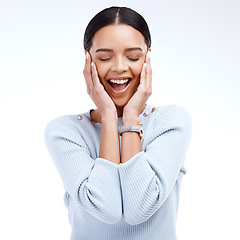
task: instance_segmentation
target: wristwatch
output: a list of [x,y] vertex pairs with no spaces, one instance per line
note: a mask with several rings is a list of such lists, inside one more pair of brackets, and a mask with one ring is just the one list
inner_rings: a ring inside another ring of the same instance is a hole
[[119,130],[119,132],[118,130],[120,136],[122,136],[122,133],[127,132],[135,132],[139,133],[140,139],[143,139],[143,129],[142,125],[124,125],[126,126],[122,126]]

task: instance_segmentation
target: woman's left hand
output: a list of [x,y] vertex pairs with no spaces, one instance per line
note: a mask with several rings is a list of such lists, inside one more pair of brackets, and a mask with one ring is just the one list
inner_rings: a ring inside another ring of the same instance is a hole
[[140,115],[144,108],[146,103],[152,92],[152,71],[150,59],[150,52],[149,50],[146,57],[146,61],[143,65],[142,70],[140,76],[140,83],[136,92],[125,106],[123,112],[123,120],[127,120],[128,123],[132,124],[131,118],[132,120],[136,119]]

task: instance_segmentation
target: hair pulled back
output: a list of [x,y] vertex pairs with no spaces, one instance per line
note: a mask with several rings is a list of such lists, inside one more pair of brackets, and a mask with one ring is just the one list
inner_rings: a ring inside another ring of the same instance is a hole
[[151,37],[149,29],[147,24],[145,20],[140,14],[133,10],[129,8],[125,7],[111,7],[103,10],[96,14],[87,25],[84,36],[84,50],[89,51],[92,45],[92,39],[95,33],[100,29],[106,26],[111,25],[125,24],[130,26],[142,33],[143,37],[144,36],[147,47],[147,50],[151,45]]

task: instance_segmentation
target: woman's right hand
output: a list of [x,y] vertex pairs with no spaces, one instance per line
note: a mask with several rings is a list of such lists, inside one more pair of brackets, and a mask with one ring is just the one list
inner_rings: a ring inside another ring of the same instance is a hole
[[86,56],[85,66],[83,72],[84,75],[88,93],[95,104],[101,116],[101,119],[106,116],[106,117],[110,115],[110,116],[118,118],[117,117],[117,111],[114,103],[108,94],[105,90],[99,79],[98,74],[95,63],[93,62],[89,53],[87,51]]
[[97,108],[97,111],[100,116],[102,125],[102,129],[99,150],[99,158],[105,159],[110,161],[116,164],[120,164],[120,149],[119,145],[118,124],[118,120],[117,111],[114,103],[108,94],[105,90],[99,79],[98,74],[95,63],[93,62],[89,53],[86,53],[86,59],[85,66],[83,71],[87,87],[87,91]]

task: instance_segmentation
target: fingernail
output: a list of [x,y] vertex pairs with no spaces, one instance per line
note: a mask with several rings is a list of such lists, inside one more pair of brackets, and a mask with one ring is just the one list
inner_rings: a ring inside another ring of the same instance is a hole
[[147,56],[148,59],[150,59],[151,55],[151,53],[152,52],[148,51]]
[[87,51],[86,53],[86,57],[88,60],[89,56],[89,53]]
[[147,63],[145,63],[144,62],[143,67],[146,68]]
[[91,62],[91,66],[93,67],[94,66],[94,62]]

